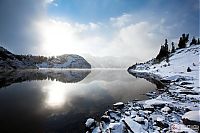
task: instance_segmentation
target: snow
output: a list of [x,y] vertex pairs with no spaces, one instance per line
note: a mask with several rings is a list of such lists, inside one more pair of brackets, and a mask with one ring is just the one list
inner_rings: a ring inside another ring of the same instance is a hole
[[146,131],[144,131],[141,125],[134,121],[129,117],[125,117],[124,121],[130,128],[132,132],[137,133],[146,133]]
[[124,105],[124,103],[122,102],[118,102],[112,105],[117,106]]
[[144,121],[144,118],[142,117],[136,116],[134,119],[135,121],[140,122]]
[[170,104],[172,103],[168,101],[164,101],[156,99],[150,99],[152,100],[147,100],[146,99],[145,104],[150,105],[157,105],[166,104]]
[[187,119],[193,121],[200,122],[200,110],[196,111],[190,111],[186,113],[182,116],[182,119]]
[[36,65],[40,68],[91,68],[91,66],[83,57],[76,55],[71,54],[69,55],[65,54],[65,55],[58,56],[52,59],[45,62],[43,62],[39,64]]
[[123,127],[121,123],[110,123],[109,125],[109,129],[113,132],[119,133],[123,133]]
[[[186,127],[184,119],[187,119],[193,121],[200,122],[200,93],[199,78],[200,74],[199,71],[200,67],[199,58],[199,45],[191,46],[190,47],[178,50],[170,56],[168,64],[165,60],[158,64],[152,64],[152,60],[147,62],[148,63],[136,65],[136,67],[128,70],[130,73],[134,73],[143,75],[145,79],[148,74],[153,77],[153,78],[162,82],[166,81],[164,92],[157,94],[154,92],[147,93],[148,96],[152,97],[152,94],[156,96],[152,99],[141,101],[136,101],[125,103],[119,102],[113,105],[114,106],[124,105],[124,107],[120,109],[120,114],[117,120],[113,120],[111,116],[112,123],[121,123],[124,130],[128,130],[128,132],[155,132],[153,133],[162,132],[185,132],[194,133],[195,131],[190,127]],[[190,67],[192,71],[187,73],[187,67]],[[108,128],[104,127],[104,131]]]
[[87,118],[86,124],[85,122],[86,127],[91,127],[91,125],[96,121],[94,119],[90,118],[88,120]]
[[172,110],[168,107],[165,107],[161,109],[162,112],[167,113],[171,111]]

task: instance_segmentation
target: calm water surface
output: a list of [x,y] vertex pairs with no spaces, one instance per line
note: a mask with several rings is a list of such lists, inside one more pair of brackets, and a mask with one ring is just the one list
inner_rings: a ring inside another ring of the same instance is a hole
[[98,118],[108,109],[111,108],[113,103],[121,101],[126,102],[134,99],[138,99],[142,100],[147,98],[145,94],[150,91],[155,91],[156,86],[145,80],[144,79],[136,78],[131,75],[125,70],[78,70],[45,69],[41,70],[33,70],[2,73],[0,73],[0,132],[3,133],[7,132],[24,133],[42,133],[46,132],[57,133],[63,133],[84,132],[84,124],[87,118],[91,117]]

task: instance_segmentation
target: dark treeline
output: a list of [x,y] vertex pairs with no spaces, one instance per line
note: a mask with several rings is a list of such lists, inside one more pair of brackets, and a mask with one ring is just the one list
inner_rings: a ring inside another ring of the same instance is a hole
[[[142,65],[146,63],[149,64],[149,63],[151,64],[155,64],[159,63],[164,60],[166,60],[167,63],[168,61],[168,65],[170,65],[169,62],[169,58],[172,54],[176,52],[177,49],[179,49],[185,48],[193,45],[200,45],[200,41],[199,37],[197,40],[194,36],[192,39],[190,43],[188,45],[189,39],[189,34],[182,34],[182,35],[179,40],[178,45],[178,46],[176,49],[175,44],[174,42],[171,42],[171,49],[170,51],[168,41],[166,38],[164,44],[162,44],[159,52],[157,56],[155,57],[157,58],[154,58],[144,63],[137,63],[132,66],[128,68],[128,70],[131,69],[135,69],[137,65]],[[148,67],[147,68],[148,70]]]
[[[182,35],[179,40],[178,45],[178,46],[176,49],[174,42],[171,42],[171,50],[169,50],[168,41],[169,40],[165,39],[165,42],[163,46],[162,44],[159,52],[157,56],[156,55],[156,60],[159,62],[165,59],[166,59],[167,63],[170,55],[170,53],[174,53],[176,50],[177,49],[186,48],[187,46],[188,41],[189,43],[189,34],[182,34]],[[200,43],[200,39],[198,38],[197,40],[194,36],[190,44],[190,46],[193,45],[199,45]]]

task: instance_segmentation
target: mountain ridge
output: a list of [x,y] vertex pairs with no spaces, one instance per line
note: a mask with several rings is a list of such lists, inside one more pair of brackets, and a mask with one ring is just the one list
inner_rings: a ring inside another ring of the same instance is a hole
[[74,54],[66,54],[58,56],[47,57],[43,56],[22,55],[20,55],[14,54],[9,51],[1,46],[0,47],[0,71],[4,71],[20,69],[29,69],[48,68],[66,68],[89,69],[91,68],[91,65],[82,57],[78,55]]

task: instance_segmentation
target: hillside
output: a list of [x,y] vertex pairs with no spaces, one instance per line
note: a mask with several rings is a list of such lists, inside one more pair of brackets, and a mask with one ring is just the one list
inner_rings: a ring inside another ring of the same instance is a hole
[[[195,90],[199,92],[199,53],[200,45],[195,45],[185,48],[176,50],[176,52],[170,55],[169,60],[169,62],[166,62],[166,60],[163,60],[161,63],[155,64],[150,61],[146,63],[142,63],[137,65],[133,65],[133,66],[129,68],[129,72],[142,72],[151,73],[155,74],[159,76],[164,80],[170,80],[175,81],[182,77],[187,77],[188,80],[192,80],[193,85]],[[187,72],[188,66],[191,70],[191,72]]]
[[65,55],[58,56],[53,58],[47,59],[48,60],[41,62],[43,63],[37,63],[37,66],[40,68],[91,68],[91,65],[82,57],[78,55],[71,55],[73,54],[69,55],[65,54]]
[[73,55],[71,54],[67,55],[67,54],[55,57],[49,57],[49,58],[42,56],[23,55],[17,55],[12,53],[6,49],[2,47],[0,47],[0,71],[14,70],[17,69],[28,69],[47,68],[91,68],[91,65],[82,57],[78,55]]
[[35,63],[30,61],[26,58],[24,58],[14,54],[5,49],[6,48],[0,47],[0,71],[10,70],[17,69],[35,69],[37,68],[35,64],[33,64]]

